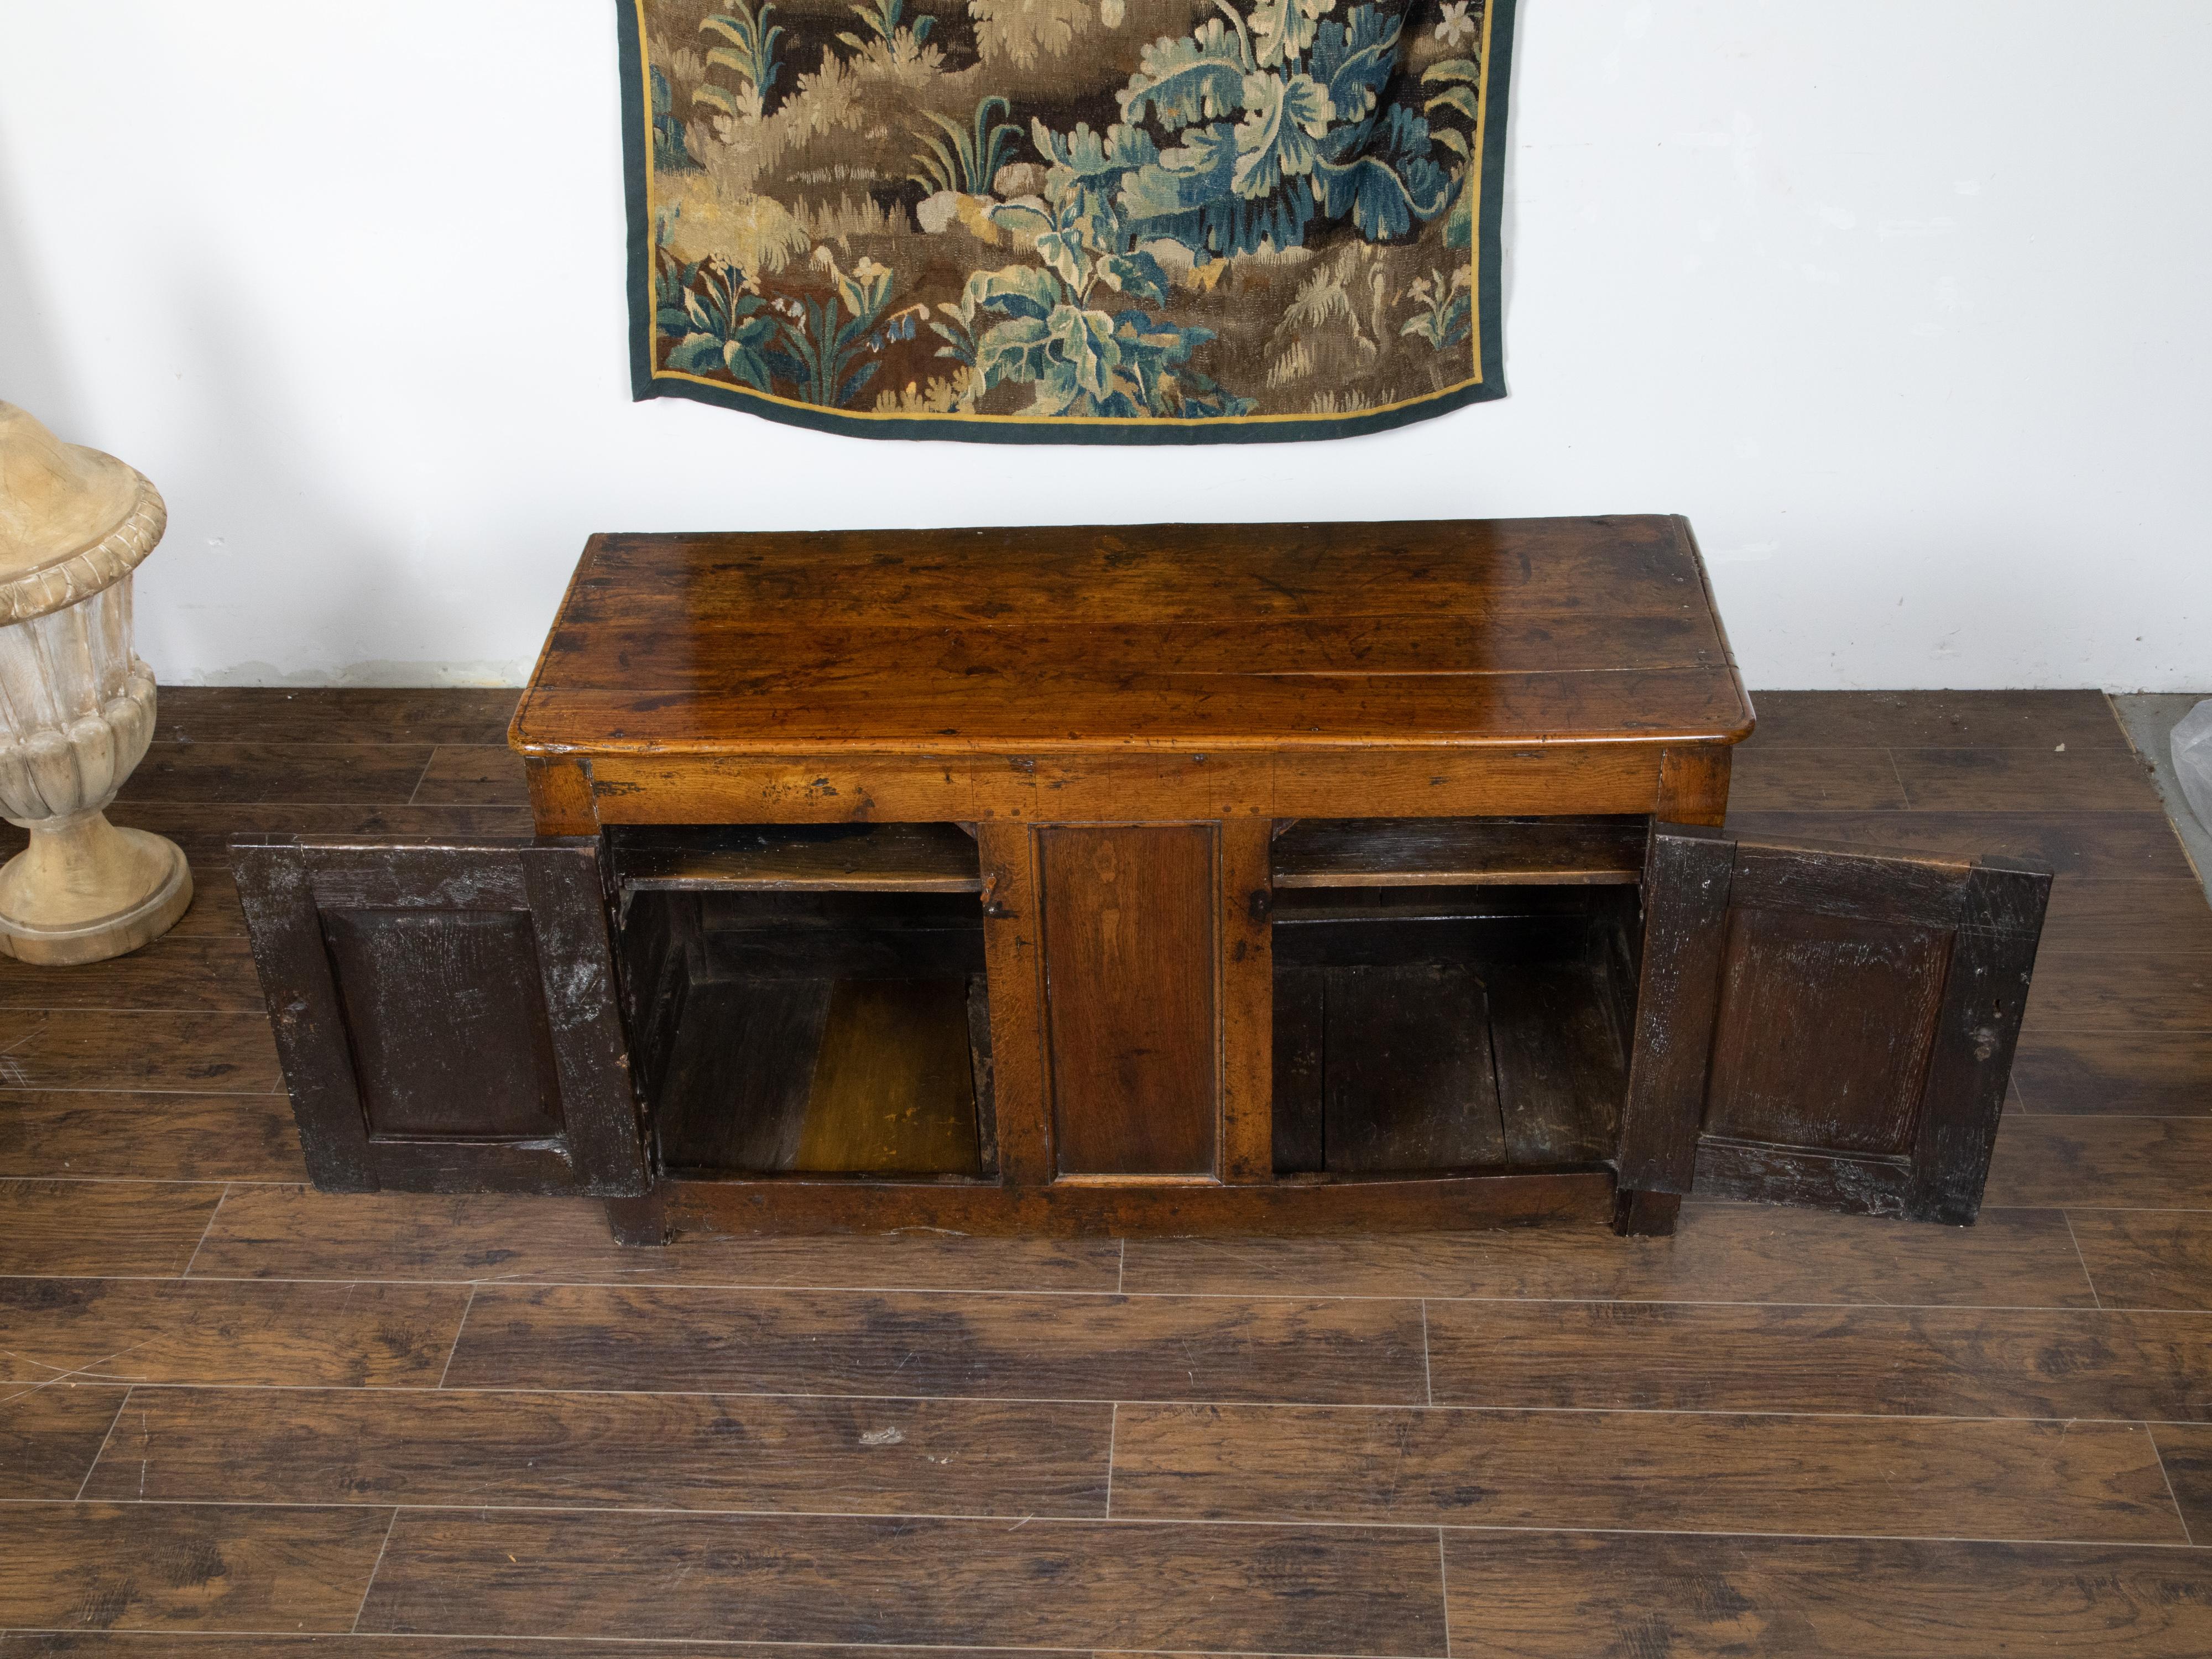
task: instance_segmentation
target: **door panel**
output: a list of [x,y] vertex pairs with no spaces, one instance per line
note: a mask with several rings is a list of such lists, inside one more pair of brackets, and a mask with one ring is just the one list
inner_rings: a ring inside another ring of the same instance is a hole
[[[356,1084],[371,1137],[541,1139],[562,1133],[560,1103],[534,935],[527,911],[439,911],[364,908],[323,910],[320,920],[346,1029],[351,1039]],[[527,1066],[509,1063],[518,1045],[532,1057]]]
[[648,1182],[621,1024],[595,841],[422,845],[284,838],[234,842],[231,857],[311,1175],[325,1190],[511,1191],[637,1196]]
[[1046,826],[1036,830],[1056,1168],[1060,1174],[1211,1174],[1215,1169],[1219,1091],[1216,1035],[1215,830],[1209,824],[1157,826]]
[[2049,890],[2048,874],[1990,865],[1737,842],[1717,831],[1667,826],[1654,835],[1646,867],[1644,961],[1619,1170],[1625,1190],[1753,1199],[1962,1224],[1977,1214]]
[[[1729,915],[1704,1128],[1705,1133],[1894,1156],[1909,1152],[1948,957],[1948,936],[1932,930],[1763,907],[1738,907]],[[1803,987],[1815,988],[1820,1017],[1806,1020],[1801,999]]]

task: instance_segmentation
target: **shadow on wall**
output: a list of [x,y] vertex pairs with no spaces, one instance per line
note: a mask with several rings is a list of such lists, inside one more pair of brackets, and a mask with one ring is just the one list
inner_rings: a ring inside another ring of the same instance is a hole
[[15,173],[7,152],[0,149],[0,398],[25,408],[52,430],[65,435],[79,426],[82,410],[70,393],[60,342],[52,330],[52,308],[44,302],[22,252],[29,240],[10,185]]
[[[515,665],[362,660],[369,619],[378,636],[434,642],[448,633],[421,568],[392,531],[406,509],[392,494],[347,501],[342,481],[361,473],[339,457],[315,453],[314,432],[329,425],[328,391],[297,384],[309,365],[274,362],[249,319],[248,298],[218,271],[179,270],[166,283],[167,337],[149,351],[149,363],[165,356],[182,373],[154,393],[170,438],[159,455],[125,455],[154,476],[172,511],[165,546],[137,578],[140,647],[161,670],[164,656],[199,662],[222,659],[193,635],[219,617],[229,640],[278,615],[289,639],[321,641],[324,660],[301,667],[248,660],[197,678],[211,683],[430,685],[506,683]],[[17,200],[15,157],[0,150],[0,398],[24,407],[67,441],[100,443],[83,380],[52,319],[60,313],[40,287],[25,252],[31,239]],[[202,509],[213,501],[252,503],[248,516],[213,538]],[[343,387],[343,363],[332,362],[333,380]]]
[[[304,383],[309,362],[273,357],[254,328],[242,297],[214,270],[180,272],[172,290],[190,420],[170,455],[171,477],[159,479],[172,507],[171,544],[142,579],[161,610],[168,646],[187,660],[220,660],[220,652],[193,638],[196,628],[222,619],[226,640],[251,633],[253,621],[281,615],[288,636],[318,641],[323,660],[292,669],[250,660],[193,677],[206,684],[445,685],[503,683],[513,665],[365,660],[370,636],[434,641],[450,634],[418,560],[411,557],[398,528],[409,517],[403,481],[349,498],[346,487],[369,488],[363,468],[327,447],[331,430],[345,438],[343,354],[323,365],[331,380],[317,386]],[[194,526],[193,503],[202,498],[254,504],[251,516],[210,538]]]

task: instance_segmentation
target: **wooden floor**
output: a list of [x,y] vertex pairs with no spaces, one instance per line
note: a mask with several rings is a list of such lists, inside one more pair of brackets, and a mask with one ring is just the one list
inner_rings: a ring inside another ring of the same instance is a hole
[[1735,786],[1744,830],[2045,860],[2062,872],[1983,1222],[1968,1232],[1700,1204],[1668,1241],[1559,1231],[1324,1243],[1014,1243],[939,1237],[615,1248],[592,1205],[537,1200],[320,1197],[307,1190],[221,848],[236,830],[527,832],[520,775],[501,745],[509,694],[167,690],[157,743],[112,816],[177,837],[197,865],[201,896],[176,933],[137,957],[90,969],[0,969],[0,1655],[692,1656],[737,1644],[1308,1655],[2203,1655],[2212,1651],[2212,915],[2105,702],[2093,694],[1766,695]]

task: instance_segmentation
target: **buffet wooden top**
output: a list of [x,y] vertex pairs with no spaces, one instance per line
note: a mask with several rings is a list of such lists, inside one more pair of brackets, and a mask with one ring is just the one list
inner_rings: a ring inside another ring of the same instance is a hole
[[[511,743],[532,762],[541,830],[577,831],[599,822],[683,822],[744,809],[744,817],[1072,816],[1285,812],[1406,812],[1418,769],[1446,751],[1635,747],[1596,769],[1646,777],[1662,750],[1712,750],[1747,736],[1753,720],[1687,523],[1676,516],[1518,520],[1006,528],[906,532],[598,535],[589,540],[512,726]],[[1024,804],[1001,798],[1116,754],[1186,786],[1139,811],[1115,789]],[[1643,811],[1654,805],[1649,783],[1520,807],[1484,791],[1431,811]],[[1327,806],[1319,797],[1373,777],[1389,799]],[[795,775],[823,768],[811,802],[793,804]],[[861,769],[865,803],[837,787],[840,768]],[[931,763],[945,787],[907,797]],[[1286,802],[1277,786],[1291,771],[1305,780]]]
[[1740,738],[1752,720],[1686,523],[1676,517],[1255,526],[1172,526],[808,533],[593,536],[587,545],[514,724],[514,744],[526,753],[900,747],[945,752],[1051,745],[1261,745]]

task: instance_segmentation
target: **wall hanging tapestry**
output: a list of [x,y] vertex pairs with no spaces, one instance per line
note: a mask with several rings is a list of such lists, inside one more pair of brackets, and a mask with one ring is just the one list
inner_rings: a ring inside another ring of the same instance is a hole
[[1502,395],[1498,245],[1512,0],[621,0],[635,394],[684,396],[850,435],[1007,441],[1199,442],[1308,439],[1371,432]]

